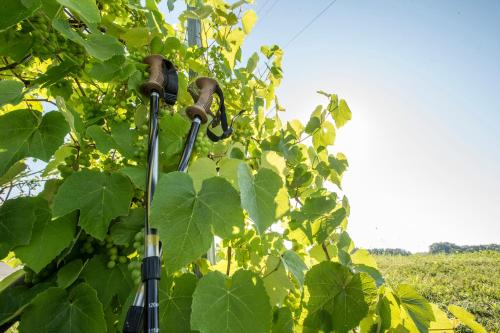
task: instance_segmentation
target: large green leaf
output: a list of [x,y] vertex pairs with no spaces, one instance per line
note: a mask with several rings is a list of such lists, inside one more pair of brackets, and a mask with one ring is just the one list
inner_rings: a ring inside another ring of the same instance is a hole
[[108,153],[112,149],[116,149],[123,155],[129,158],[134,158],[134,153],[135,149],[134,144],[138,140],[136,131],[130,130],[128,123],[124,122],[120,123],[111,123],[111,133],[106,133],[101,126],[96,125],[90,126],[87,130],[87,134],[91,136],[96,143],[97,148],[104,153]]
[[164,164],[170,165],[173,163],[175,167],[178,162],[178,158],[173,158],[181,153],[184,145],[185,139],[190,127],[190,125],[188,121],[178,113],[174,113],[173,115],[167,115],[161,118],[159,122],[159,144],[160,158]]
[[[427,301],[426,299],[419,294],[411,285],[402,284],[398,286],[396,293],[401,307],[404,310],[403,315],[407,315],[414,325],[414,328],[418,330],[418,332],[423,333],[428,332],[431,321],[435,320],[431,305]],[[413,328],[411,324],[407,324],[412,328]],[[407,326],[406,322],[404,326]]]
[[273,320],[272,333],[293,333],[293,319],[292,314],[290,308],[286,307],[276,308],[273,314]]
[[345,125],[352,118],[352,114],[345,100],[341,99],[339,104],[337,108],[336,108],[332,111],[332,115],[335,121],[337,128],[339,128]]
[[104,61],[110,59],[115,56],[124,55],[124,49],[122,45],[117,39],[111,36],[106,34],[94,33],[95,34],[90,34],[86,41],[83,45],[86,50],[88,54],[99,60]]
[[160,299],[159,305],[160,311],[160,331],[165,332],[192,332],[190,322],[191,313],[192,297],[194,291],[197,283],[196,277],[192,274],[187,273],[176,277],[168,276],[163,277],[160,281],[159,295]]
[[257,20],[257,15],[254,10],[250,9],[243,14],[242,19],[242,23],[243,29],[246,34],[249,34],[253,28]]
[[66,288],[70,286],[79,276],[85,266],[81,259],[76,259],[63,266],[57,273],[57,285],[62,288]]
[[17,197],[19,198],[9,200],[3,203],[0,207],[0,243],[6,245],[9,250],[17,246],[28,245],[32,237],[32,229],[38,219],[46,220],[48,217],[48,207],[45,201],[39,198],[31,197]]
[[368,313],[369,306],[374,299],[377,291],[374,281],[367,275],[363,273],[352,274],[347,267],[343,266],[338,263],[328,262],[323,262],[311,268],[311,269],[306,275],[305,284],[309,291],[310,297],[307,306],[310,312],[311,317],[305,321],[305,325],[311,327],[319,329],[314,316],[320,316],[325,322],[327,327],[331,327],[338,332],[347,332],[358,325],[359,321]]
[[270,255],[267,260],[266,265],[266,269],[263,276],[263,280],[265,288],[270,300],[271,305],[282,305],[285,297],[288,295],[290,290],[293,289],[293,285],[290,280],[284,266],[281,261],[281,259],[275,256]]
[[122,217],[114,224],[112,226],[110,230],[110,235],[114,243],[114,244],[123,245],[129,244],[133,241],[134,237],[144,226],[144,210],[141,206],[140,208],[131,209],[128,216]]
[[474,333],[485,333],[487,332],[485,328],[483,327],[475,320],[474,315],[469,312],[465,309],[461,307],[454,305],[449,305],[448,310],[465,325],[471,329]]
[[123,305],[128,296],[134,289],[134,284],[133,282],[126,264],[120,264],[116,265],[111,269],[107,268],[107,259],[102,255],[94,256],[86,265],[81,275],[89,285],[93,287],[97,292],[98,297],[105,309],[109,305],[115,294]]
[[0,80],[0,107],[1,107],[7,104],[12,104],[14,105],[20,103],[22,100],[22,92],[24,87],[23,83],[19,81],[7,80]]
[[68,133],[69,129],[62,115],[58,112],[51,112],[47,113],[42,117],[38,112],[27,110],[16,110],[0,116],[0,175],[2,175],[16,162],[26,157],[32,157],[41,159],[47,162],[57,149],[63,142],[64,136]]
[[17,23],[32,15],[41,5],[40,0],[3,0],[1,4],[2,6],[2,14],[0,14],[0,31],[4,30]]
[[59,189],[54,199],[53,208],[53,214],[56,216],[62,216],[77,209],[80,210],[79,225],[86,231],[93,236],[102,240],[106,235],[111,220],[119,216],[127,216],[132,196],[133,188],[127,177],[117,173],[103,173],[96,171],[84,170],[79,172],[74,173],[66,179]]
[[94,0],[57,0],[57,2],[64,6],[68,8],[79,16],[82,20],[88,24],[96,24],[100,22],[100,15],[99,10]]
[[0,299],[2,300],[0,303],[0,325],[2,325],[18,315],[27,307],[36,296],[47,289],[51,285],[48,283],[40,283],[28,288],[26,285],[10,286],[0,293]]
[[68,293],[64,289],[56,287],[50,288],[41,294],[38,295],[31,305],[23,314],[20,322],[19,331],[25,333],[72,333],[95,332],[105,332],[106,330],[103,308],[97,297],[96,291],[87,284],[80,284]]
[[286,250],[281,257],[287,271],[291,273],[295,278],[298,282],[301,287],[302,287],[304,283],[305,273],[308,269],[306,265],[300,256],[291,250]]
[[268,332],[271,327],[272,312],[266,292],[260,277],[249,271],[239,270],[230,278],[217,271],[208,273],[199,282],[193,296],[191,327],[204,333],[230,333],[234,332],[245,333],[261,333]]
[[241,196],[241,205],[248,213],[250,217],[254,222],[259,233],[263,233],[269,227],[287,211],[289,206],[287,193],[282,191],[283,184],[280,176],[270,169],[264,168],[260,169],[254,177],[249,167],[245,164],[240,164],[238,170],[238,179]]
[[157,184],[152,207],[151,225],[159,229],[160,236],[163,242],[165,260],[167,269],[171,271],[177,270],[200,256],[209,249],[212,239],[212,227],[216,235],[223,237],[231,237],[234,228],[242,230],[243,226],[243,217],[237,192],[225,179],[218,177],[213,177],[204,181],[200,192],[196,193],[191,177],[185,173],[173,172],[162,177]]
[[31,239],[28,245],[15,248],[16,256],[37,273],[48,264],[70,244],[75,234],[76,218],[76,214],[69,214],[58,219],[51,220],[50,210],[47,205],[46,218],[37,218],[34,225]]

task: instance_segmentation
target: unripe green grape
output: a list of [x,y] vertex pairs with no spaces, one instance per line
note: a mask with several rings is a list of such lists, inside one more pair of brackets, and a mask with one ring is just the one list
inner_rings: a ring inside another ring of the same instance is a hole
[[137,279],[137,278],[141,277],[141,271],[136,269],[132,271],[131,274],[133,279]]
[[128,263],[126,262],[128,261],[127,257],[123,256],[120,256],[118,259],[118,261],[122,264]]
[[114,261],[110,261],[107,263],[107,267],[110,269],[114,268],[116,264],[116,262]]

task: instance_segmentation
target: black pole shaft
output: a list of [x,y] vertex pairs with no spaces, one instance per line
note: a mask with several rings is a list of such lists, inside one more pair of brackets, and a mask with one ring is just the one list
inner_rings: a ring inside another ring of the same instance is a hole
[[[149,222],[151,206],[158,177],[158,131],[159,93],[155,91],[151,93],[150,102],[149,136],[148,151],[148,163],[147,180],[145,198],[145,253],[143,261],[143,280],[145,284],[145,292],[146,296],[144,305],[145,309],[144,329],[146,333],[154,333],[159,332],[159,290],[158,286],[159,280],[159,266],[160,261],[159,254],[159,237],[156,229],[150,227]],[[158,274],[157,278],[155,273]]]
[[201,123],[201,119],[199,117],[195,117],[192,122],[190,130],[187,137],[183,153],[178,167],[178,171],[184,172],[187,168],[194,146],[200,127]]

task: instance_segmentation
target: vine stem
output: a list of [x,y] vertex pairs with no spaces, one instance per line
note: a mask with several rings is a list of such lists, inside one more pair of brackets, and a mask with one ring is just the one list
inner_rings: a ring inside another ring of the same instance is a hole
[[278,263],[275,268],[266,274],[262,277],[263,279],[267,277],[278,270],[281,264],[281,260],[279,260]]
[[25,101],[32,102],[38,101],[42,102],[46,102],[51,104],[55,106],[56,106],[58,105],[54,102],[47,99],[43,99],[44,98],[40,99],[25,99]]
[[227,250],[227,259],[228,261],[227,265],[226,274],[228,277],[230,274],[231,262],[232,252],[232,248],[230,245]]
[[331,258],[328,252],[327,246],[326,245],[324,241],[323,241],[321,245],[324,252],[329,262],[331,259]]

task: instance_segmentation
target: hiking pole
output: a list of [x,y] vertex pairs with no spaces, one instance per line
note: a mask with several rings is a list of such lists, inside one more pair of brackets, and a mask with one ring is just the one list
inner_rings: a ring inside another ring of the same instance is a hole
[[160,99],[171,105],[175,104],[177,98],[178,84],[177,72],[171,62],[165,59],[160,55],[150,55],[143,60],[149,67],[150,79],[141,86],[142,92],[150,97],[149,131],[148,142],[148,155],[146,180],[144,228],[145,232],[144,248],[144,256],[141,267],[142,283],[138,289],[133,303],[128,310],[123,329],[124,333],[138,333],[142,331],[149,333],[159,332],[159,282],[161,274],[161,247],[157,229],[149,227],[149,221],[151,205],[158,177],[158,116]]
[[[188,135],[178,169],[180,171],[185,171],[188,165],[189,161],[200,126],[208,121],[208,115],[212,115],[212,119],[207,129],[207,136],[214,142],[227,138],[232,134],[232,128],[228,126],[223,93],[217,81],[214,79],[206,77],[201,77],[194,81],[197,89],[188,89],[196,104],[186,107],[186,115],[193,120]],[[215,115],[209,110],[215,93],[219,98],[219,109]],[[214,127],[218,125],[220,123],[223,131],[222,135],[217,135],[210,130],[210,127]]]

